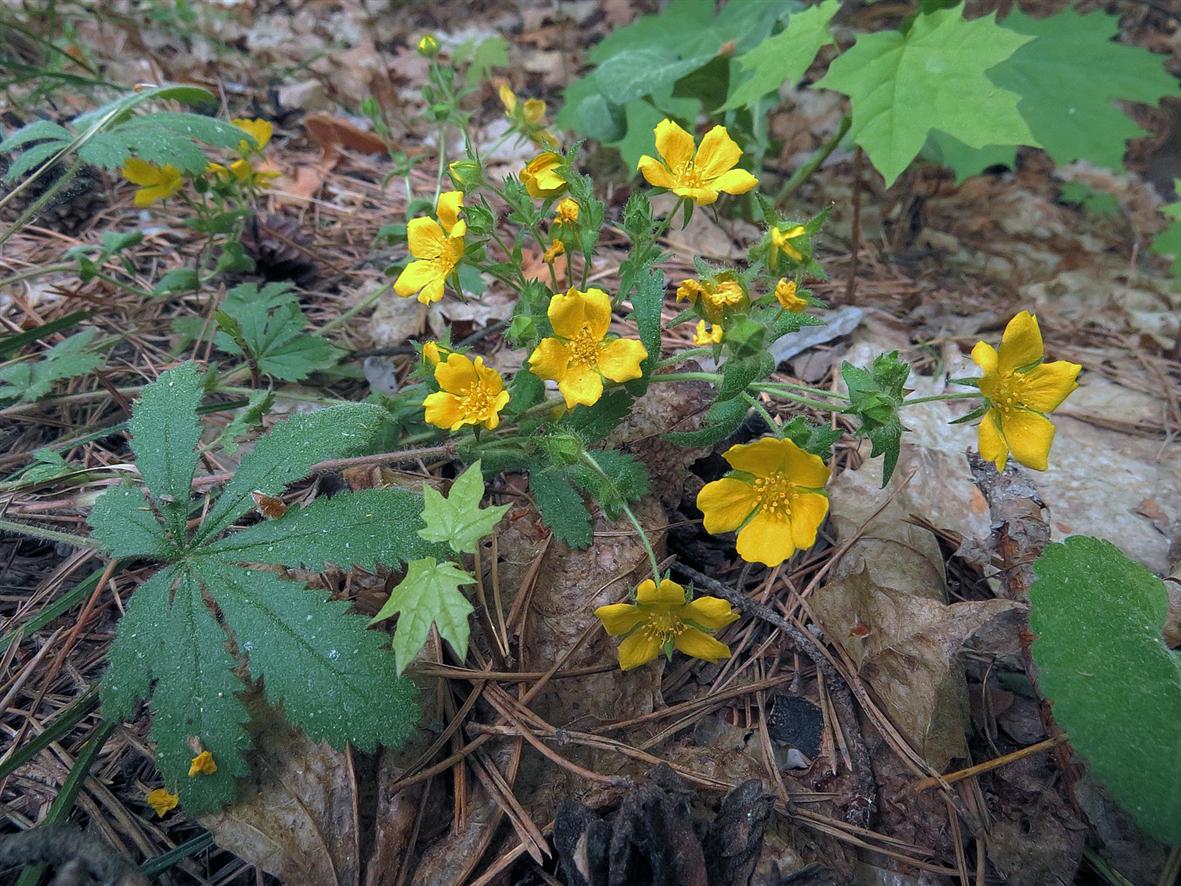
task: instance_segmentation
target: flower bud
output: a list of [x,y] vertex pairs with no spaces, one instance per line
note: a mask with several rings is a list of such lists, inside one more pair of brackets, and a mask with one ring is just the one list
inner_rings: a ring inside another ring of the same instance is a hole
[[580,461],[583,445],[582,441],[576,436],[568,434],[560,434],[543,439],[543,445],[551,459],[554,463],[572,465]]
[[451,178],[456,188],[466,193],[479,185],[483,181],[481,164],[472,158],[466,158],[450,162],[448,169]]
[[433,35],[427,34],[419,38],[417,45],[417,50],[419,54],[429,58],[437,54],[439,50],[439,43]]

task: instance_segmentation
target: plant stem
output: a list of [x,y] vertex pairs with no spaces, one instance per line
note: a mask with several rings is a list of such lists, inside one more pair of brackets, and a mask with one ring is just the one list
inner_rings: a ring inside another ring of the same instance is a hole
[[[780,399],[786,400],[828,412],[840,412],[841,408],[835,404],[811,399],[777,389],[774,384],[751,384],[750,389],[756,391],[765,391]],[[654,382],[687,381],[706,381],[718,384],[722,379],[722,375],[718,373],[702,372],[680,372],[655,375],[650,379]]]
[[597,473],[607,484],[618,499],[622,509],[629,521],[635,529],[639,539],[648,557],[654,580],[658,586],[662,580],[659,569],[659,561],[644,529],[628,505],[626,500],[619,492],[614,483],[587,451],[583,450],[580,456],[584,463]]
[[345,324],[355,316],[377,302],[379,298],[389,290],[391,284],[387,283],[366,296],[353,306],[320,328],[320,334],[324,334]]
[[88,538],[76,535],[0,518],[0,531],[6,531],[47,541],[63,543],[82,548],[94,550],[100,548],[96,542]]
[[700,356],[707,356],[711,354],[713,349],[709,347],[695,347],[680,352],[657,362],[654,368],[659,369],[669,366],[673,366],[682,361]]
[[742,394],[745,401],[757,411],[767,425],[769,430],[778,437],[782,435],[782,430],[780,426],[774,419],[758,398],[750,394]]
[[774,201],[776,205],[782,205],[798,188],[802,186],[838,146],[851,127],[851,117],[846,115],[841,121],[837,131],[832,138],[821,146],[782,186]]
[[77,267],[76,263],[58,263],[49,265],[31,267],[15,274],[0,281],[0,290],[20,282],[59,272],[67,271]]
[[902,407],[929,402],[966,399],[980,399],[982,395],[978,392],[963,392],[961,393],[956,393],[933,395],[905,400],[899,405]]

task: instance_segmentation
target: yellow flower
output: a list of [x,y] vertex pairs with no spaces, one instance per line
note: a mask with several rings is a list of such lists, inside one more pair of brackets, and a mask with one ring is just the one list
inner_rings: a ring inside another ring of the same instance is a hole
[[264,119],[232,118],[231,123],[249,134],[255,140],[256,144],[253,148],[246,140],[240,140],[238,149],[241,154],[261,153],[269,143],[273,134],[273,126],[271,122]]
[[560,240],[554,239],[544,253],[543,257],[543,261],[548,264],[552,264],[557,258],[565,252],[565,248],[564,243]]
[[1046,470],[1055,431],[1054,426],[1046,415],[1053,412],[1078,386],[1076,380],[1082,366],[1066,361],[1044,363],[1044,348],[1037,317],[1023,310],[1009,322],[1003,335],[999,351],[982,341],[973,348],[972,359],[984,370],[978,386],[989,407],[979,426],[979,449],[982,457],[994,462],[998,470],[1003,470],[1010,452],[1019,463],[1036,470]]
[[576,224],[579,218],[580,208],[577,202],[570,198],[564,198],[556,205],[555,216],[555,223],[562,225],[572,225]]
[[214,775],[217,771],[217,766],[212,754],[207,750],[203,750],[192,759],[188,775],[191,778],[201,775]]
[[451,353],[444,362],[435,365],[434,376],[441,390],[427,396],[423,402],[426,422],[454,432],[466,424],[481,424],[488,430],[495,429],[499,423],[499,413],[511,398],[504,388],[503,380],[496,370],[485,366],[482,357],[476,357],[474,362],[464,354]]
[[706,484],[698,495],[697,505],[704,515],[704,529],[713,535],[738,530],[737,551],[744,560],[776,567],[799,549],[806,549],[814,544],[817,532],[828,511],[828,500],[823,489],[831,474],[820,458],[801,449],[793,441],[767,436],[751,443],[733,446],[723,454],[735,472],[725,478]]
[[418,299],[423,305],[442,299],[446,281],[463,257],[466,223],[457,217],[463,203],[463,194],[457,190],[440,194],[436,210],[438,221],[425,217],[416,218],[410,221],[407,233],[410,253],[416,260],[409,263],[398,276],[394,286],[396,294],[402,297],[409,297],[417,293]]
[[807,233],[805,226],[801,225],[796,225],[785,230],[773,227],[770,232],[770,242],[769,265],[774,270],[777,266],[779,253],[782,252],[794,261],[801,262],[805,261],[805,256],[791,241],[800,237]]
[[665,119],[654,129],[656,146],[661,161],[646,155],[640,158],[638,168],[652,186],[669,189],[678,196],[690,199],[697,205],[709,205],[717,200],[719,193],[743,194],[757,186],[758,180],[746,170],[734,168],[742,154],[741,149],[730,137],[725,127],[718,124],[705,135],[696,151],[693,137],[672,120]]
[[420,37],[417,43],[417,50],[419,54],[428,57],[434,56],[439,51],[439,43],[433,35],[427,34]]
[[720,325],[714,324],[710,324],[707,331],[707,324],[705,320],[699,320],[697,324],[693,340],[694,344],[700,346],[706,346],[721,343],[723,336],[723,329]]
[[138,207],[147,207],[176,193],[184,185],[180,171],[172,165],[157,166],[137,157],[130,157],[126,162],[122,171],[124,178],[130,182],[140,186],[134,196],[134,204]]
[[502,83],[498,91],[499,97],[508,117],[512,120],[518,129],[531,140],[547,147],[555,147],[557,143],[553,135],[543,128],[547,107],[543,100],[534,98],[528,99],[522,103],[507,83]]
[[621,338],[605,341],[611,318],[611,299],[601,289],[593,288],[583,292],[571,287],[565,294],[553,295],[547,313],[555,335],[541,341],[530,357],[530,370],[543,379],[556,380],[568,408],[578,405],[594,405],[602,395],[604,378],[618,383],[642,377],[641,362],[649,355],[639,340]]
[[431,341],[424,344],[422,350],[422,357],[434,367],[451,352],[434,341]]
[[611,636],[627,635],[617,650],[621,670],[628,670],[655,660],[663,651],[670,656],[673,647],[689,656],[711,662],[721,661],[731,656],[728,647],[705,632],[719,630],[735,621],[739,616],[725,600],[710,596],[698,597],[687,603],[685,589],[679,584],[668,579],[662,580],[658,588],[654,580],[648,578],[637,587],[635,604],[621,603],[599,607],[595,613]]
[[777,302],[786,310],[793,313],[801,313],[808,307],[809,303],[806,299],[798,295],[795,281],[784,279],[780,279],[777,284],[774,293]]
[[154,810],[158,817],[162,817],[177,806],[179,802],[179,798],[177,794],[169,791],[164,788],[156,788],[148,793],[146,797],[146,801],[150,807]]
[[677,301],[687,300],[691,303],[699,303],[700,309],[711,323],[720,322],[728,312],[741,309],[748,304],[748,299],[745,291],[737,280],[724,274],[713,280],[700,281],[692,279],[684,280],[678,287],[676,294]]
[[535,198],[547,198],[557,196],[566,188],[567,183],[561,173],[562,157],[553,151],[545,151],[536,156],[525,166],[520,175],[520,180],[530,195]]

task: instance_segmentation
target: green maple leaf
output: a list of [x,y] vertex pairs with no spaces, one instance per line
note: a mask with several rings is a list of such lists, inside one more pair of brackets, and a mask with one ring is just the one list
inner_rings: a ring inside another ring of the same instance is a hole
[[[1015,12],[1003,20],[1001,28],[1034,39],[1017,49],[1010,58],[990,71],[988,77],[996,85],[1020,95],[1019,111],[1028,123],[1034,138],[1060,166],[1081,159],[1114,169],[1122,169],[1127,140],[1145,134],[1115,103],[1119,100],[1156,105],[1162,97],[1178,94],[1178,80],[1162,67],[1166,56],[1112,41],[1119,36],[1119,17],[1097,12],[1084,16],[1068,9],[1040,20]],[[992,143],[1008,143],[993,137]]]
[[454,481],[446,498],[430,486],[424,486],[424,505],[421,517],[426,526],[417,533],[426,541],[448,543],[456,553],[475,553],[479,540],[489,534],[508,509],[508,504],[483,508],[479,507],[485,491],[479,460],[476,461]]
[[409,565],[406,576],[395,588],[382,608],[373,619],[373,624],[398,614],[398,621],[393,641],[398,673],[402,673],[426,642],[432,623],[436,626],[440,636],[449,643],[461,661],[466,657],[469,634],[468,618],[474,607],[459,590],[460,586],[475,583],[474,577],[454,564],[428,557],[412,561]]
[[993,15],[969,21],[963,18],[963,5],[918,16],[905,34],[895,31],[860,35],[855,45],[832,63],[825,77],[815,85],[844,93],[852,99],[852,137],[863,149],[890,186],[921,150],[932,130],[939,130],[976,149],[1000,143],[1039,145],[1018,109],[1019,95],[994,84],[985,74],[1033,39],[998,26]]
[[751,76],[733,89],[727,101],[716,111],[720,112],[750,105],[764,95],[778,90],[783,83],[801,79],[822,47],[834,42],[827,25],[840,7],[840,0],[826,0],[818,5],[791,15],[784,30],[762,42],[753,49],[735,58],[738,64],[751,72]]

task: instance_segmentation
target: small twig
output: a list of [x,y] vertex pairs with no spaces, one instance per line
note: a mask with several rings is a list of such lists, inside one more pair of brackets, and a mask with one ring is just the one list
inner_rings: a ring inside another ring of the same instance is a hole
[[801,186],[807,181],[839,145],[851,127],[851,117],[847,115],[842,118],[836,134],[814,152],[812,156],[792,174],[790,178],[784,183],[776,197],[775,202],[776,206],[782,206],[788,198]]
[[844,296],[845,304],[851,304],[855,296],[857,276],[859,272],[861,231],[861,202],[862,188],[863,152],[859,147],[855,154],[854,165],[854,186],[852,198],[852,211],[851,234],[852,239],[849,275]]
[[970,777],[988,772],[1007,764],[1060,745],[1068,739],[1063,733],[1010,753],[937,778],[927,777],[915,783],[914,789],[918,791],[953,783]]

